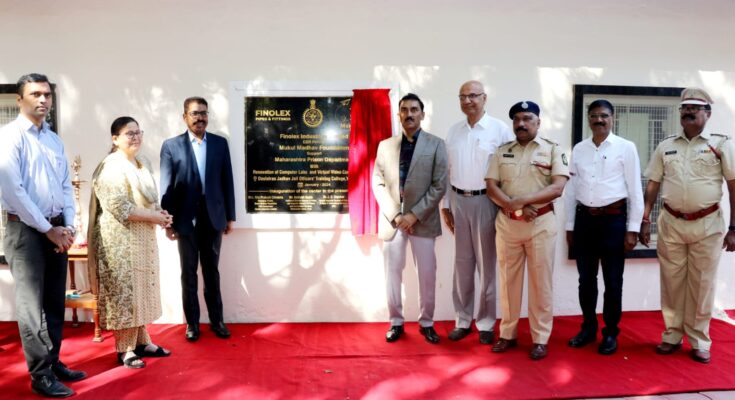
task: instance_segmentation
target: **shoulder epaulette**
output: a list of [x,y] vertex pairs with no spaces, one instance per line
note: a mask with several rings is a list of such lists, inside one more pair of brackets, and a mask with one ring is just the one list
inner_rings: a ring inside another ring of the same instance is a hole
[[501,144],[500,146],[502,147],[503,146],[508,145],[515,142],[517,140],[512,140]]
[[715,136],[721,139],[720,143],[715,143],[714,147],[708,140],[707,145],[719,161],[720,159],[721,161],[721,154],[718,148],[724,142],[731,138],[727,135],[714,133],[710,133],[710,136]]
[[539,138],[555,146],[558,146],[559,144],[547,138],[543,137]]

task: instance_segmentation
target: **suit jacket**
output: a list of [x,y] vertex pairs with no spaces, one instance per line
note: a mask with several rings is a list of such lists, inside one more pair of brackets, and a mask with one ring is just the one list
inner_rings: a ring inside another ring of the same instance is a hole
[[[448,165],[445,144],[443,140],[422,130],[417,141],[404,186],[404,213],[412,212],[419,220],[413,227],[413,236],[434,237],[441,235],[441,225],[438,206],[446,190],[448,173]],[[392,220],[401,213],[399,185],[399,160],[402,135],[383,140],[379,143],[372,181],[372,188],[380,210],[378,236],[384,240],[390,240],[394,237],[396,230]]]
[[[198,169],[188,132],[166,140],[162,145],[160,157],[160,173],[162,200],[160,205],[173,216],[173,228],[177,233],[187,234],[193,231],[192,220],[196,217],[202,192]],[[223,231],[228,221],[236,220],[233,179],[229,149],[227,139],[206,131],[207,148],[205,186],[206,207],[212,226],[219,231]]]

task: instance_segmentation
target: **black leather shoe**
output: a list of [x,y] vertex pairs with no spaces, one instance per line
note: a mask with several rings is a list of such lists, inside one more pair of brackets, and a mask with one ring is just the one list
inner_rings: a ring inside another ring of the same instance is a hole
[[429,326],[431,327],[420,327],[419,332],[425,337],[426,341],[431,342],[429,343],[435,344],[439,343],[440,339],[440,338],[433,327],[434,326]]
[[709,363],[711,359],[711,355],[709,351],[707,350],[696,349],[692,349],[691,354],[691,358],[695,361],[702,363],[707,364]]
[[458,341],[464,338],[470,334],[472,329],[468,328],[455,328],[449,333],[448,338],[453,341]]
[[63,398],[74,395],[74,391],[60,382],[54,376],[47,376],[43,375],[36,378],[32,378],[31,387],[33,392],[46,397]]
[[533,360],[540,360],[546,357],[548,353],[547,345],[543,344],[534,344],[532,349],[529,354],[529,357]]
[[194,342],[198,340],[200,336],[200,331],[198,323],[197,325],[187,325],[186,332],[186,340],[190,342]]
[[656,348],[656,353],[663,355],[669,355],[679,350],[682,346],[681,342],[677,343],[678,344],[673,344],[665,342],[661,342]]
[[612,336],[604,336],[603,339],[598,348],[598,353],[604,355],[611,355],[615,353],[617,349],[617,342],[616,337]]
[[492,346],[491,351],[495,353],[503,353],[507,351],[511,348],[517,347],[517,339],[507,339],[501,338]]
[[579,348],[584,346],[595,341],[596,339],[596,333],[592,333],[584,330],[581,330],[579,333],[568,341],[568,344],[570,347]]
[[229,338],[231,335],[230,331],[228,329],[222,321],[219,322],[210,324],[210,329],[214,332],[216,336],[220,338],[225,339]]
[[52,371],[59,381],[65,381],[72,382],[81,380],[87,377],[86,372],[69,369],[65,364],[59,361],[52,367]]
[[388,331],[385,336],[387,342],[394,342],[398,340],[403,334],[404,330],[402,325],[394,325],[396,326],[391,326],[391,327]]
[[486,344],[488,345],[493,343],[494,339],[494,332],[492,331],[479,331],[479,340],[480,344]]

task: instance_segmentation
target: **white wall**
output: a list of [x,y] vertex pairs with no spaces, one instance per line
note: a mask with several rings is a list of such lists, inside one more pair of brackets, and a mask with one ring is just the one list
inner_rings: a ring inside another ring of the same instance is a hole
[[[80,153],[84,163],[82,177],[88,181],[94,166],[109,149],[109,125],[115,117],[128,114],[137,118],[146,133],[143,153],[155,162],[162,141],[184,130],[181,101],[189,95],[203,95],[210,100],[210,129],[229,136],[243,134],[230,131],[229,81],[336,81],[391,82],[403,92],[416,91],[427,103],[425,129],[444,137],[449,126],[462,117],[456,96],[461,82],[477,78],[487,83],[489,113],[505,120],[509,106],[522,99],[536,100],[542,107],[542,133],[570,149],[572,84],[664,86],[703,86],[716,100],[710,127],[732,135],[735,116],[735,56],[731,44],[735,3],[725,0],[703,2],[627,0],[602,2],[594,6],[586,1],[451,1],[426,0],[351,2],[332,0],[318,2],[260,1],[106,1],[0,0],[0,35],[3,39],[0,82],[11,83],[26,72],[44,72],[58,84],[59,130],[70,157]],[[239,229],[224,239],[221,264],[225,317],[229,321],[384,321],[387,317],[380,241],[372,237],[353,237],[348,229],[310,228]],[[627,311],[659,308],[658,266],[655,260],[630,260],[625,273],[624,306]],[[182,322],[178,259],[175,245],[159,234],[164,312],[161,322]],[[555,271],[555,314],[578,314],[576,266],[565,259],[566,247],[559,239]],[[453,249],[448,232],[436,242],[439,262],[436,319],[452,319],[451,285]],[[735,308],[733,253],[722,257],[716,306]],[[6,266],[0,268],[0,320],[13,319],[12,279]],[[410,263],[406,275],[406,317],[417,316],[417,283]]]

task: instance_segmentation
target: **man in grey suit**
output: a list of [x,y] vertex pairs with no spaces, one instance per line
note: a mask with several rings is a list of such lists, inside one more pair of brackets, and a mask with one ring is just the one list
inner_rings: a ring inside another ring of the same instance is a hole
[[420,332],[429,343],[439,343],[439,337],[433,327],[433,317],[435,302],[436,258],[434,247],[436,237],[442,234],[438,206],[446,190],[447,168],[447,155],[443,140],[421,129],[420,123],[424,118],[424,104],[415,94],[409,93],[399,101],[399,115],[404,134],[383,140],[379,145],[373,175],[372,188],[380,210],[379,237],[384,240],[384,254],[388,305],[391,327],[386,336],[386,341],[393,342],[399,339],[404,332],[401,293],[402,273],[406,263],[406,247],[410,241],[414,260],[418,272],[420,312],[419,318]]

